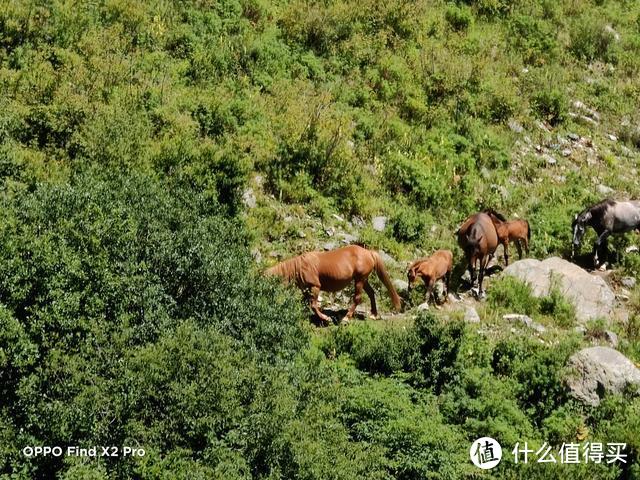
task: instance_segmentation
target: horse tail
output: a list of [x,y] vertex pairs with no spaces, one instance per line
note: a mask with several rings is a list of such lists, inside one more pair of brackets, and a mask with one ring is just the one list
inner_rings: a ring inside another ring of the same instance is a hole
[[376,251],[372,251],[372,253],[375,263],[374,267],[376,271],[378,277],[383,283],[387,289],[391,298],[394,307],[398,312],[401,307],[400,298],[394,287],[388,274],[386,270],[383,262],[380,256]]
[[530,223],[526,220],[525,220],[527,227],[527,241],[530,242],[531,236],[531,232]]

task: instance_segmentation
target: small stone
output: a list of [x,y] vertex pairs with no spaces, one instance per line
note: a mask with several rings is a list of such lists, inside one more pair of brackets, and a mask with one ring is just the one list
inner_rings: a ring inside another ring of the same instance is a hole
[[577,109],[585,109],[586,107],[584,103],[578,100],[573,102],[573,107]]
[[615,191],[613,189],[605,185],[601,184],[598,184],[596,188],[597,192],[602,195],[606,196],[611,194]]
[[301,231],[299,231],[298,234],[299,238],[306,238],[306,236],[307,236],[305,232]]
[[579,135],[578,135],[574,133],[570,133],[567,135],[570,140],[575,141],[577,142],[580,138]]
[[608,134],[607,136],[609,140],[614,141],[612,142],[616,142],[618,140],[617,136],[612,134]]
[[356,242],[357,242],[358,238],[354,235],[346,233],[340,233],[342,234],[338,234],[342,237],[342,242],[346,244],[352,244]]
[[584,115],[582,115],[578,118],[583,122],[592,125],[598,125],[598,122],[592,118],[588,116]]
[[336,242],[327,242],[323,244],[323,250],[328,251],[330,251],[336,249],[338,245]]
[[561,153],[564,157],[567,157],[571,155],[572,151],[570,148],[566,148],[562,150]]
[[254,208],[257,206],[257,202],[256,197],[253,191],[254,190],[250,188],[246,188],[248,189],[245,189],[242,195],[242,201],[244,205],[248,208]]
[[586,327],[580,325],[575,327],[574,326],[574,331],[577,333],[584,335],[587,331]]
[[638,246],[634,245],[628,246],[625,250],[626,253],[638,252],[639,250]]
[[519,123],[515,120],[511,118],[508,122],[508,124],[509,128],[516,133],[520,133],[524,130],[521,124]]
[[344,222],[344,218],[339,215],[334,213],[333,215],[332,213],[332,217],[336,220],[340,222]]
[[608,330],[604,332],[604,333],[606,340],[610,343],[613,348],[617,347],[619,342],[617,334],[614,332]]
[[529,316],[521,314],[507,314],[503,315],[503,319],[510,321],[515,321],[519,322],[532,329],[538,332],[538,333],[542,333],[546,331],[546,328],[542,325],[534,321]]
[[376,216],[372,218],[372,228],[377,231],[380,232],[384,231],[386,226],[387,221],[387,217],[383,216]]
[[397,291],[402,292],[406,291],[408,288],[408,282],[404,280],[399,279],[395,279],[391,281],[394,287]]
[[557,160],[552,156],[548,154],[544,154],[543,157],[543,158],[548,165],[553,165],[557,164]]
[[424,302],[417,306],[417,310],[422,311],[427,310],[429,309],[429,305],[428,302]]
[[625,287],[631,289],[635,287],[636,283],[636,279],[633,277],[625,277],[621,278],[620,283]]
[[475,308],[469,306],[466,309],[464,317],[464,321],[468,322],[469,323],[480,323],[480,318]]

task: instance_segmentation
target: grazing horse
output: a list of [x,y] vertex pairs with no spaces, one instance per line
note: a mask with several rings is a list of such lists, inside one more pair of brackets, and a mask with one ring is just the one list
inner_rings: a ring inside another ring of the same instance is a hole
[[640,201],[617,201],[610,199],[606,199],[584,210],[575,216],[572,225],[573,236],[572,247],[572,259],[576,251],[580,246],[587,226],[591,226],[598,236],[594,244],[593,251],[594,268],[599,266],[599,255],[601,251],[608,252],[607,245],[607,240],[610,235],[628,232],[640,228]]
[[279,276],[289,282],[294,282],[303,292],[307,298],[314,313],[326,324],[330,324],[332,319],[320,311],[318,300],[320,291],[334,292],[342,290],[353,281],[355,285],[355,291],[352,304],[343,319],[347,321],[353,316],[356,308],[360,303],[363,289],[369,297],[371,304],[371,313],[374,318],[378,315],[374,292],[367,279],[371,272],[375,270],[379,278],[385,285],[389,293],[395,309],[400,310],[400,299],[387,273],[379,254],[375,252],[356,245],[350,245],[336,250],[325,252],[315,251],[306,253],[284,261],[266,270],[264,274]]
[[[485,271],[498,245],[498,238],[496,229],[489,215],[481,212],[473,215],[466,219],[456,233],[459,246],[461,247],[464,252],[468,262],[468,269],[470,273],[472,288],[475,282],[475,272],[476,264],[478,264],[478,297],[481,298],[485,295],[482,287]],[[501,214],[500,220],[506,220]]]
[[412,263],[409,267],[407,275],[408,281],[408,289],[410,290],[418,278],[422,278],[426,287],[426,302],[430,300],[434,286],[437,280],[444,279],[445,287],[445,302],[449,288],[450,278],[453,267],[453,253],[449,250],[438,250],[429,257],[422,258]]
[[508,246],[510,242],[514,242],[518,251],[519,259],[522,259],[522,252],[523,244],[527,254],[529,253],[529,244],[531,232],[528,220],[518,219],[508,221],[504,221],[500,217],[505,218],[492,209],[488,209],[483,212],[490,216],[495,227],[498,236],[499,244],[503,245],[505,265],[509,266],[509,259]]

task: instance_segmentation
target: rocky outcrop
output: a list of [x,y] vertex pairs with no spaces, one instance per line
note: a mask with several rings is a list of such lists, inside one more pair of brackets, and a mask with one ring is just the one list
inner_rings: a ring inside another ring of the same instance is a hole
[[640,370],[627,358],[619,352],[611,348],[598,346],[583,349],[572,356],[569,360],[570,373],[566,380],[571,395],[575,398],[588,405],[597,406],[606,393],[619,393],[625,390],[628,385],[636,385],[640,388]]
[[557,257],[553,257],[542,261],[531,259],[521,260],[512,264],[504,270],[504,274],[513,276],[527,283],[531,286],[534,295],[538,297],[547,296],[555,285],[566,299],[575,306],[577,321],[584,322],[597,318],[607,318],[612,314],[615,302],[615,295],[612,290],[602,278],[591,274],[574,264]]

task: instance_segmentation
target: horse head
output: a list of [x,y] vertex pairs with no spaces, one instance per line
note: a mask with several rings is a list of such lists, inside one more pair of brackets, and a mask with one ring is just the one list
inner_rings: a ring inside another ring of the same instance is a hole
[[591,214],[588,210],[579,214],[576,214],[572,223],[572,230],[573,234],[572,245],[572,259],[576,249],[580,248],[586,229],[587,223],[591,218]]

